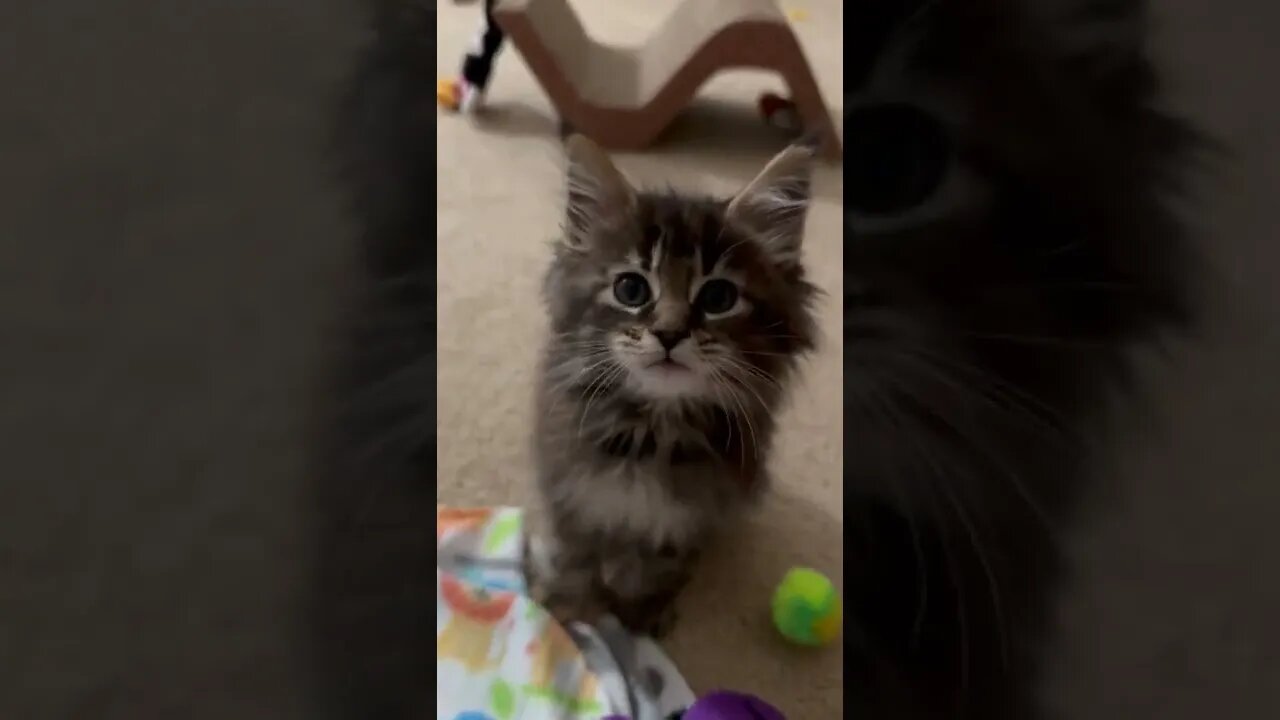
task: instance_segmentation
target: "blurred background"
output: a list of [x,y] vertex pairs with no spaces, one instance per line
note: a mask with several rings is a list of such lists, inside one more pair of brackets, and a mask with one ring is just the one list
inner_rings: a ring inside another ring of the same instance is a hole
[[[304,611],[311,599],[306,576],[313,549],[309,461],[316,394],[332,355],[327,339],[347,299],[354,272],[353,234],[326,152],[334,99],[365,35],[358,6],[341,0],[235,0],[217,3],[64,0],[0,5],[0,416],[0,718],[317,718]],[[1061,611],[1046,674],[1046,700],[1062,719],[1280,717],[1280,522],[1280,378],[1280,249],[1275,215],[1280,182],[1280,138],[1270,69],[1280,65],[1280,6],[1256,0],[1160,2],[1156,39],[1176,103],[1232,151],[1204,180],[1201,201],[1188,211],[1204,236],[1212,287],[1206,336],[1150,368],[1146,379],[1156,401],[1146,425],[1121,450],[1115,503],[1069,540],[1078,566]],[[514,54],[501,59],[494,94],[523,69]],[[711,679],[724,671],[711,654],[689,673]],[[456,36],[447,69],[468,38]],[[815,15],[837,6],[814,1]]]

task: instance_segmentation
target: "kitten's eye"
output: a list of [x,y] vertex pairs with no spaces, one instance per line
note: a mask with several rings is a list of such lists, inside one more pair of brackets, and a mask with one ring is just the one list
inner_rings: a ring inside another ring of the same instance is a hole
[[926,201],[942,183],[951,159],[951,142],[942,124],[927,112],[905,103],[889,103],[852,110],[846,116],[846,182],[845,203],[854,210],[872,215],[886,215],[904,212]]
[[739,296],[738,287],[731,282],[723,279],[713,279],[706,282],[699,291],[696,301],[697,306],[706,314],[722,314],[731,311],[737,303]]
[[637,307],[645,304],[650,298],[650,289],[647,281],[641,275],[631,272],[618,274],[614,281],[613,292],[618,302],[629,307]]

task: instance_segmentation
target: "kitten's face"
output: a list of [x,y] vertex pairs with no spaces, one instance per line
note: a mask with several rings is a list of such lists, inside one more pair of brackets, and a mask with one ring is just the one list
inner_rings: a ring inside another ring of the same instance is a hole
[[813,330],[807,307],[814,289],[805,281],[797,259],[807,196],[808,150],[790,149],[743,193],[729,201],[634,192],[599,150],[580,138],[570,142],[570,221],[548,280],[547,292],[554,328],[577,373],[600,378],[600,384],[619,384],[639,399],[707,401],[731,404],[751,395],[748,389],[783,372],[790,358],[811,346]]
[[624,370],[627,384],[636,394],[651,398],[714,399],[717,379],[749,372],[755,358],[769,352],[788,352],[787,344],[770,342],[770,334],[787,334],[787,318],[779,315],[778,307],[789,301],[790,286],[770,260],[745,235],[724,226],[722,204],[656,196],[640,199],[638,231],[621,233],[628,246],[621,257],[600,256],[595,267],[581,268],[604,281],[594,300],[599,306],[593,314],[607,349]]

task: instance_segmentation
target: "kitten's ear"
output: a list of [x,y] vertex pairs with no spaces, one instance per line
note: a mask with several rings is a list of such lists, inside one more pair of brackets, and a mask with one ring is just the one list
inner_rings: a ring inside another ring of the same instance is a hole
[[726,210],[726,221],[748,231],[780,265],[798,265],[806,215],[810,202],[811,176],[816,147],[813,142],[806,141],[792,145],[773,158],[759,175],[730,201]]
[[567,177],[568,190],[565,241],[571,247],[582,249],[589,244],[597,232],[617,229],[633,217],[636,203],[636,192],[603,151],[595,143],[580,135],[572,135],[565,143],[568,164]]

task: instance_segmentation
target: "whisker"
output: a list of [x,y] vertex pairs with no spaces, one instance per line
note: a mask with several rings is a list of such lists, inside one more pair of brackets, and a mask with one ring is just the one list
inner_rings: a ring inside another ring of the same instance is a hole
[[[730,356],[723,356],[717,359],[724,363],[727,367],[740,371],[767,383],[780,390],[782,389],[781,383],[773,376],[766,372]],[[761,400],[762,406],[767,409],[768,405]]]
[[771,407],[765,400],[759,391],[748,382],[746,377],[740,376],[741,370],[733,367],[729,365],[727,376],[752,395],[759,404],[762,410],[767,412]]
[[577,435],[581,439],[585,428],[585,424],[590,412],[591,407],[598,394],[616,378],[625,371],[625,367],[620,364],[593,380],[587,387],[588,397],[581,412]]
[[[971,632],[968,622],[967,590],[963,578],[963,574],[959,569],[953,552],[944,536],[939,544],[946,559],[949,576],[955,589],[960,637],[960,685],[962,692],[967,693],[971,683]],[[946,523],[942,519],[943,514],[933,495],[929,493],[925,493],[932,514],[936,522],[941,522],[945,528]]]
[[[730,434],[734,426],[738,428],[740,440],[740,462],[745,466],[745,447],[746,437],[742,430],[736,415],[729,406],[730,402],[727,396],[727,392],[719,372],[712,368],[710,379],[718,400],[729,421],[729,428]],[[730,446],[730,438],[726,438],[726,453]]]
[[[569,367],[572,364],[576,365],[576,361],[584,358],[576,358],[573,363],[565,363],[559,367],[560,372],[551,372],[547,374],[564,374],[565,376],[546,390],[547,395],[558,395],[586,376],[590,375],[596,368],[614,363],[610,353],[599,353],[607,356],[581,368]],[[585,356],[588,358],[596,356]]]
[[[727,419],[731,422],[727,422],[724,452],[728,453],[731,445],[733,434],[733,430],[736,420],[733,414],[727,409],[725,399],[721,391],[720,383],[715,376],[713,371],[710,386],[716,398],[717,402],[725,412]],[[745,443],[745,436],[740,437]],[[742,433],[740,427],[738,432]],[[745,456],[743,460],[745,464]]]
[[[891,481],[887,483],[901,507],[903,515],[907,522],[911,539],[917,586],[917,606],[912,625],[912,643],[918,643],[921,635],[928,605],[928,575],[925,556],[918,526],[912,510],[899,483]],[[888,409],[882,407],[880,419],[895,427],[897,432],[916,432],[903,427],[901,423],[896,421]],[[863,398],[881,406],[891,401],[884,397],[884,391],[873,392]]]
[[997,394],[993,399],[1004,401],[1024,411],[1029,416],[1064,437],[1083,445],[1089,445],[1088,440],[1064,416],[1045,401],[988,371],[955,358],[929,352],[916,348],[911,354],[918,356],[923,361],[943,365],[968,374],[974,379],[989,386],[986,390]]
[[[992,451],[971,432],[965,429],[962,425],[941,414],[934,414],[935,419],[944,424],[951,432],[968,446],[981,453],[1010,483],[1021,498],[1033,512],[1051,537],[1056,537],[1057,531],[1049,515],[1034,497],[1023,481],[1012,468]],[[936,380],[945,384],[960,395],[975,398],[999,411],[1005,411],[983,395],[960,383],[928,364],[920,366],[931,373]]]
[[753,459],[759,460],[759,440],[752,421],[751,415],[747,410],[737,394],[733,392],[733,395],[740,408],[742,421],[746,423],[748,431],[751,437]]
[[[758,460],[758,441],[753,424],[750,417],[733,386],[727,383],[721,383],[732,403],[737,407],[739,413],[738,417],[740,434],[742,430],[741,422],[745,422],[751,441],[753,456]],[[713,377],[727,379],[726,375],[716,368],[713,372]],[[741,458],[742,464],[745,465],[745,441],[742,445]]]
[[1005,670],[1009,670],[1009,650],[1002,601],[995,574],[981,539],[968,513],[955,494],[945,483],[941,484],[944,496],[948,499],[965,529],[988,582],[990,599],[996,618],[996,623],[1000,644],[1000,651],[1002,666]]
[[[953,553],[945,536],[941,538],[940,546],[946,560],[948,575],[955,587],[960,637],[960,652],[961,688],[968,690],[970,679],[970,629],[968,625],[968,615],[965,586]],[[922,447],[916,438],[920,423],[912,421],[888,399],[881,401],[881,406],[885,413],[885,417],[898,435],[908,438],[918,448]],[[925,491],[923,495],[936,522],[940,522],[943,529],[947,525],[942,518],[942,512],[931,492]],[[940,470],[931,460],[931,455],[922,452],[911,457],[916,463],[926,463],[927,469],[935,478]]]

